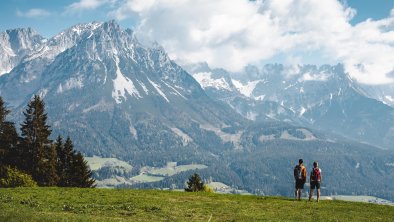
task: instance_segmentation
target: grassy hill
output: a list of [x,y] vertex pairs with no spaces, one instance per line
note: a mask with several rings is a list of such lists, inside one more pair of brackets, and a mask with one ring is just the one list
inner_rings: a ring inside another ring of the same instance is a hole
[[171,191],[143,190],[115,189],[89,189],[67,188],[27,188],[7,189],[1,188],[0,193],[0,221],[139,221],[257,221],[261,220],[278,221],[391,221],[394,217],[394,207],[373,204],[338,201],[321,201],[320,203],[304,201],[295,201],[291,199],[279,197],[246,196],[236,195],[228,195],[204,193],[190,193]]

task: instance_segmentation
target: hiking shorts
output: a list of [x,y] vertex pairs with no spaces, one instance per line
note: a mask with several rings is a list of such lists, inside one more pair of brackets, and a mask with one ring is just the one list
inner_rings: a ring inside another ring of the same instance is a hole
[[305,181],[303,180],[296,180],[295,187],[297,189],[303,189],[304,187]]
[[320,189],[320,181],[311,181],[310,184],[310,188],[313,189]]

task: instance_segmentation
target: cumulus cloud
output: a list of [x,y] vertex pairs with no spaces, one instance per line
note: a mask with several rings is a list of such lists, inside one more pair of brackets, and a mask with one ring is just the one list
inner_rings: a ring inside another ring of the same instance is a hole
[[16,11],[16,15],[19,17],[34,18],[40,18],[49,16],[51,13],[46,10],[37,8],[34,8],[27,11],[23,12],[19,10]]
[[241,0],[125,0],[120,2],[120,7],[109,14],[120,20],[137,16],[139,21],[136,31],[140,38],[159,42],[169,53],[172,58],[185,63],[192,63],[205,61],[214,67],[221,67],[234,71],[238,71],[248,64],[260,64],[276,56],[280,55],[287,57],[286,61],[291,61],[299,63],[306,63],[304,55],[312,52],[323,62],[340,62],[344,64],[346,70],[356,79],[361,82],[371,84],[380,84],[393,82],[390,74],[394,68],[394,9],[388,18],[375,21],[370,19],[353,26],[349,23],[357,11],[336,0],[319,1],[315,0],[259,0],[253,1]]

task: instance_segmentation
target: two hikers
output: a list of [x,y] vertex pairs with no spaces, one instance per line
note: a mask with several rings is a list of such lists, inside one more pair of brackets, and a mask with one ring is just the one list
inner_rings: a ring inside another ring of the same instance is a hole
[[[306,181],[307,171],[302,159],[299,159],[299,164],[295,166],[294,170],[295,186],[295,199],[300,200],[301,198],[302,190]],[[322,176],[321,175],[321,170],[318,166],[318,163],[315,161],[313,164],[313,168],[310,174],[310,188],[309,201],[311,201],[313,194],[313,193],[316,188],[317,192],[317,200],[319,203],[320,197],[320,185]]]

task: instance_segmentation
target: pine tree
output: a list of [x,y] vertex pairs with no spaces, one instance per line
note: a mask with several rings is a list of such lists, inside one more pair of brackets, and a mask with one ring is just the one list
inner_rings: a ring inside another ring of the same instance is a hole
[[6,121],[6,117],[11,112],[5,106],[3,99],[0,96],[0,166],[11,165],[15,166],[15,161],[17,157],[16,153],[16,148],[18,141],[18,135],[15,128],[14,124],[15,123]]
[[79,152],[77,152],[73,157],[73,165],[72,167],[73,171],[72,180],[72,185],[75,187],[87,188],[91,188],[95,187],[95,181],[92,177],[92,172],[88,166],[87,162],[88,161],[84,160],[83,155]]
[[58,165],[60,169],[61,174],[59,182],[59,186],[68,187],[94,187],[95,180],[90,177],[92,177],[92,173],[88,166],[87,162],[84,159],[81,153],[75,153],[74,146],[70,138],[68,136],[63,146],[61,140],[59,136],[55,144],[58,148]]
[[59,178],[58,185],[59,186],[63,186],[64,182],[65,164],[64,146],[63,141],[63,139],[59,134],[54,145],[55,147],[57,156],[56,161],[56,171]]
[[197,173],[194,173],[189,179],[187,182],[188,187],[184,189],[188,192],[193,192],[204,191],[204,184],[200,177]]
[[74,147],[70,138],[68,136],[63,146],[59,144],[59,136],[57,142],[59,147],[58,156],[58,165],[60,173],[61,173],[59,182],[58,186],[69,187],[74,186],[73,183],[72,178],[73,173],[74,175],[73,168],[73,161],[75,154]]
[[26,111],[24,112],[25,120],[21,126],[21,131],[22,137],[20,150],[22,155],[21,168],[32,175],[33,179],[41,186],[51,186],[56,184],[56,179],[57,177],[55,164],[56,154],[55,150],[49,137],[51,133],[50,126],[46,124],[47,119],[47,115],[45,112],[45,105],[43,101],[39,96],[35,95],[28,105]]

